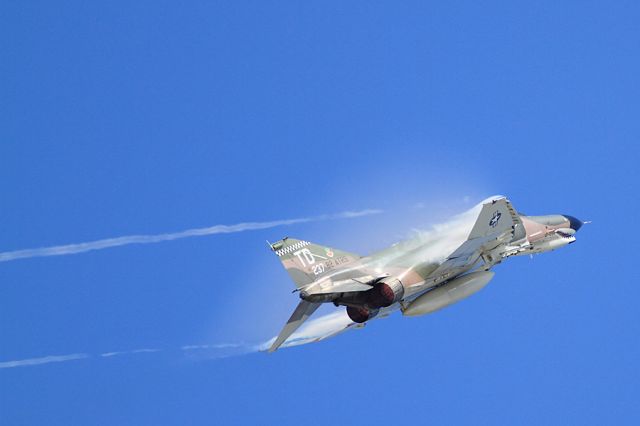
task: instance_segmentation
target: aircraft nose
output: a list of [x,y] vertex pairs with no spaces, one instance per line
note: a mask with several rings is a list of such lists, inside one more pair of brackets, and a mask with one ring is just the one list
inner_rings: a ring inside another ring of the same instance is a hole
[[570,223],[570,228],[576,231],[577,231],[581,228],[584,223],[584,222],[571,215],[563,215]]

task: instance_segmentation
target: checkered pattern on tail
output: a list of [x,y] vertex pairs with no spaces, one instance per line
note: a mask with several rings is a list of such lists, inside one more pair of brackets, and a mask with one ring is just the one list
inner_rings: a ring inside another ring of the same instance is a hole
[[278,250],[275,250],[276,256],[280,257],[298,250],[310,244],[310,242],[304,241],[300,241],[291,245],[290,245]]
[[278,257],[280,261],[297,287],[301,289],[350,265],[361,258],[358,255],[339,250],[302,240],[298,240],[293,238],[285,238],[275,243],[271,244],[271,249]]

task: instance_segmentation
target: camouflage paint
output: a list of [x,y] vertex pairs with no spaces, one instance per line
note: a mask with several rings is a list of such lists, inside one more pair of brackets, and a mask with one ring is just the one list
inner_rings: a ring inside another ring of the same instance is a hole
[[[472,270],[488,270],[509,256],[549,251],[575,241],[574,234],[583,223],[573,217],[560,215],[528,216],[518,214],[506,198],[498,196],[483,204],[471,231],[462,231],[460,241],[449,247],[432,237],[422,235],[396,244],[384,250],[364,257],[356,254],[294,238],[284,238],[270,246],[278,257],[294,282],[302,300],[297,310],[314,310],[317,304],[330,302],[357,310],[362,309],[374,310],[381,318],[398,309],[402,310],[414,300],[433,289],[444,285]],[[375,287],[392,281],[404,289],[396,294],[399,299],[388,307],[372,306],[371,298],[366,297]],[[270,350],[275,350],[301,323],[301,314],[295,312]]]

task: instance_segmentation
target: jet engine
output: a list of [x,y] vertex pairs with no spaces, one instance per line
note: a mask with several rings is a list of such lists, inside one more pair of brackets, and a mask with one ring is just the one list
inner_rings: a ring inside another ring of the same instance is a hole
[[382,280],[375,284],[374,288],[367,292],[368,296],[367,304],[374,308],[387,307],[401,300],[404,294],[404,287],[399,279],[390,277]]
[[363,323],[375,317],[378,313],[379,309],[370,309],[366,307],[360,306],[348,306],[346,310],[348,315],[350,319],[356,323]]

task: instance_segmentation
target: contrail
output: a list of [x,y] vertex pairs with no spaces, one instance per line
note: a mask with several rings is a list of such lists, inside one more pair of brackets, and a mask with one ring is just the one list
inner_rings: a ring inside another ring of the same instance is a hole
[[69,361],[89,358],[90,356],[84,353],[76,353],[78,354],[60,355],[51,355],[38,358],[34,358],[19,360],[0,362],[0,369],[9,368],[38,365],[51,363],[64,362]]
[[347,211],[334,214],[261,222],[246,222],[230,225],[216,225],[208,227],[190,229],[178,232],[150,235],[133,235],[97,240],[88,242],[4,252],[0,253],[0,262],[6,262],[21,259],[37,257],[54,256],[74,254],[133,244],[147,244],[193,237],[229,233],[234,233],[253,230],[258,230],[304,223],[328,220],[354,218],[382,213],[382,210],[374,209],[367,209],[359,211]]
[[[165,352],[173,352],[169,350],[154,348],[143,348],[130,350],[105,352],[94,355],[86,353],[77,353],[65,355],[50,355],[34,358],[6,361],[0,361],[0,369],[35,366],[53,363],[67,362],[92,358],[97,359],[101,359],[125,356]],[[186,345],[182,346],[175,352],[182,353],[192,359],[210,360],[242,355],[254,352],[258,352],[261,348],[257,345],[252,345],[241,343],[218,343],[216,344],[204,344]]]

